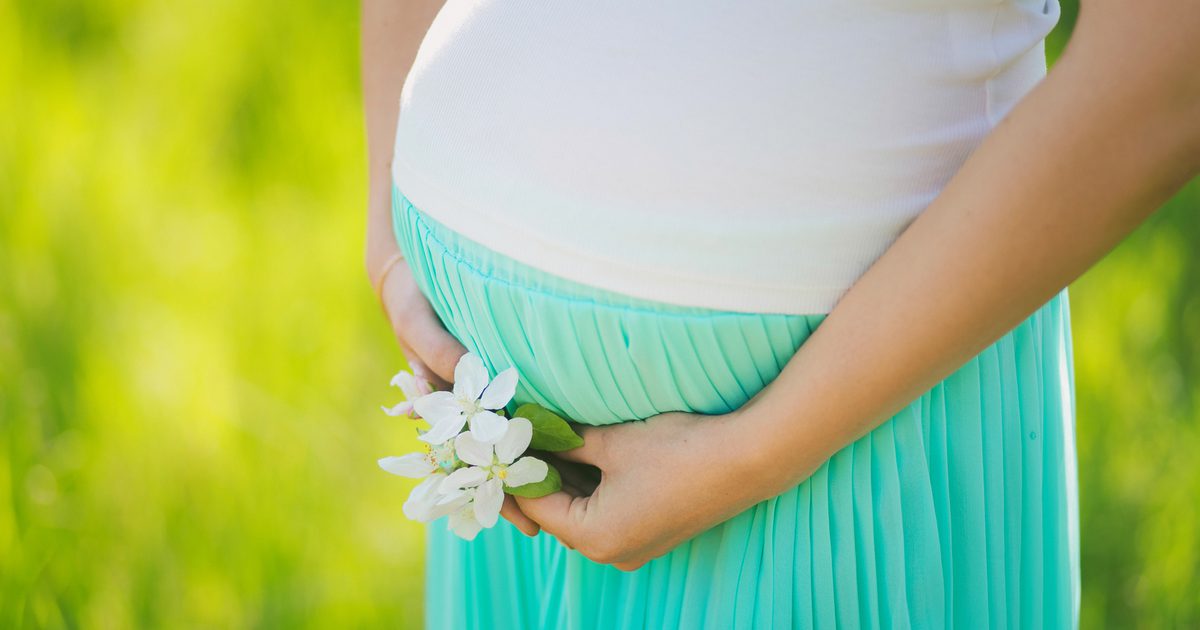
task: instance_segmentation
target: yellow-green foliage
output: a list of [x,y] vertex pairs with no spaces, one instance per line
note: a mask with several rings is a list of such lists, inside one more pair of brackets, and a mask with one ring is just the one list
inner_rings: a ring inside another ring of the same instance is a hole
[[400,399],[387,380],[403,365],[363,273],[364,146],[358,84],[357,5],[351,2],[132,1],[86,2],[31,0],[16,6],[0,3],[0,578],[0,627],[175,628],[416,626],[420,618],[421,527],[404,519],[398,509],[411,484],[378,470],[374,458],[416,449],[412,424],[383,416],[378,404]]
[[[303,627],[351,628],[416,626],[420,619],[421,527],[404,519],[398,509],[411,484],[378,471],[374,458],[416,448],[410,424],[383,416],[377,405],[399,399],[385,383],[402,362],[361,272],[365,166],[359,98],[356,3],[210,0],[0,0],[0,627],[172,628]],[[1193,185],[1073,289],[1077,360],[1085,627],[1179,627],[1200,625],[1200,474],[1197,400],[1200,393],[1200,191]],[[1051,48],[1062,46],[1069,18]]]

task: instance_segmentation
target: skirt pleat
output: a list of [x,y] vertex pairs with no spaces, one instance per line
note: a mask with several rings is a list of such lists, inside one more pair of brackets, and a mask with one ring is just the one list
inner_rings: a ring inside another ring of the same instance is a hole
[[[1068,299],[1065,289],[1015,328],[873,431],[837,452],[802,483],[701,534],[632,573],[593,563],[544,534],[528,539],[504,520],[470,542],[458,539],[438,521],[427,528],[425,615],[429,628],[1076,628],[1079,602],[1078,521],[1073,374]],[[492,374],[514,365],[522,376],[509,412],[523,402],[536,402],[583,424],[603,425],[645,418],[668,411],[720,414],[735,410],[774,379],[826,315],[786,315],[718,311],[649,301],[569,281],[501,255],[446,228],[394,190],[394,233],[420,288],[449,332],[481,357]]]

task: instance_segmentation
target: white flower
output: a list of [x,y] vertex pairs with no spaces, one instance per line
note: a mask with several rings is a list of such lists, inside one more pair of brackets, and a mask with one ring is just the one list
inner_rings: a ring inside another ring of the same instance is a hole
[[514,367],[503,371],[490,380],[481,358],[473,353],[465,353],[456,365],[453,391],[430,391],[430,384],[406,371],[396,374],[390,383],[404,391],[407,401],[383,410],[391,416],[405,415],[427,419],[432,428],[418,437],[427,443],[426,452],[378,459],[379,467],[392,474],[421,479],[404,504],[404,514],[415,521],[429,522],[448,515],[450,531],[467,540],[473,540],[483,528],[493,527],[498,521],[506,487],[522,486],[544,480],[549,472],[548,464],[534,457],[519,457],[529,446],[533,436],[533,424],[526,418],[508,419],[494,412],[508,404],[514,395],[518,377]]
[[378,464],[383,470],[396,475],[413,478],[424,478],[422,482],[416,486],[403,506],[403,511],[408,518],[423,522],[429,522],[450,513],[468,501],[468,497],[453,497],[454,501],[440,502],[446,497],[441,491],[441,482],[448,478],[448,473],[461,463],[450,444],[430,446],[426,453],[412,453],[402,456],[385,457],[378,460]]
[[392,456],[379,459],[378,464],[382,469],[395,475],[413,478],[421,478],[438,471],[447,474],[460,464],[460,460],[451,444],[429,445],[425,453],[410,453],[403,456]]
[[[445,498],[445,504],[441,508],[453,506],[452,510],[449,514],[448,528],[459,537],[469,541],[474,539],[484,526],[478,518],[479,510],[478,503],[472,500],[477,492],[473,488]],[[494,518],[488,528],[496,523]]]
[[404,504],[402,509],[406,517],[412,520],[427,523],[452,513],[469,503],[471,497],[465,493],[457,493],[452,496],[447,496],[440,493],[440,485],[448,475],[441,473],[436,473],[428,477],[416,486]]
[[513,398],[518,376],[515,368],[509,368],[501,372],[489,382],[487,371],[478,355],[468,352],[461,357],[455,369],[453,392],[437,391],[424,395],[414,401],[414,410],[431,424],[431,429],[420,436],[421,440],[433,444],[440,444],[458,435],[466,424],[476,440],[486,444],[496,443],[504,434],[509,420],[491,411],[502,408]]
[[432,388],[426,380],[417,378],[410,372],[401,369],[391,380],[390,385],[401,389],[404,395],[405,400],[392,407],[381,406],[382,410],[389,416],[398,416],[419,417],[413,410],[414,401],[422,396],[432,392]]
[[504,486],[514,487],[542,481],[548,473],[548,465],[535,457],[528,456],[517,459],[528,447],[533,435],[532,423],[524,418],[517,417],[508,422],[508,429],[494,446],[480,442],[470,433],[461,433],[453,443],[458,459],[471,465],[453,471],[440,482],[439,491],[444,497],[457,497],[459,493],[470,493],[474,519],[483,527],[492,527],[496,522],[503,502]]

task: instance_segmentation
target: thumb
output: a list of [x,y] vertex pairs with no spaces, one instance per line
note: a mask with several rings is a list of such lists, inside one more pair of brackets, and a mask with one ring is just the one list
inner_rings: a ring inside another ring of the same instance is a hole
[[514,496],[505,494],[501,511],[501,515],[513,524],[524,534],[531,537],[536,535],[540,529],[537,523],[524,514],[516,502]]
[[569,547],[576,548],[580,540],[586,540],[583,530],[583,525],[589,500],[588,496],[574,497],[562,490],[539,498],[515,497],[517,503],[523,513],[538,524],[541,529],[554,536]]
[[583,440],[582,445],[573,449],[555,452],[555,456],[567,461],[594,466],[603,470],[607,468],[605,455],[606,451],[604,441],[606,434],[611,428],[577,424],[572,427]]

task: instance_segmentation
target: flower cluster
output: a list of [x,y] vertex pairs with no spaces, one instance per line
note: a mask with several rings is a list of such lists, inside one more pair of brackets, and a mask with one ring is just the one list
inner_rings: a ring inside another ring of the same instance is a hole
[[482,529],[496,525],[505,493],[531,497],[543,496],[562,488],[558,472],[544,461],[524,453],[532,447],[541,450],[563,450],[583,444],[563,419],[535,404],[522,405],[512,419],[504,416],[504,408],[514,396],[519,374],[512,367],[490,378],[479,355],[468,352],[456,364],[453,391],[433,391],[429,384],[402,370],[390,382],[402,390],[407,400],[395,406],[382,408],[389,415],[425,419],[431,426],[417,437],[426,444],[425,452],[381,458],[378,463],[383,470],[399,476],[421,479],[402,508],[408,518],[426,523],[449,515],[449,529],[464,539],[472,540]]

